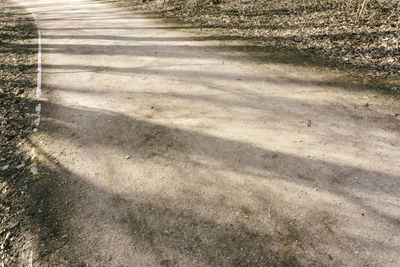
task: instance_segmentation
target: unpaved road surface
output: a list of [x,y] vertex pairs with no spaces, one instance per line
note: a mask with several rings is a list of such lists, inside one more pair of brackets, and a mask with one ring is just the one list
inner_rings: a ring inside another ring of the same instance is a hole
[[205,265],[240,266],[275,265],[400,266],[400,121],[394,117],[396,102],[389,96],[364,92],[356,92],[334,85],[335,81],[342,82],[340,73],[319,71],[291,64],[289,60],[279,64],[279,58],[267,52],[255,52],[239,42],[223,42],[216,37],[182,31],[179,26],[166,24],[157,19],[116,9],[105,3],[87,0],[17,0],[36,15],[43,39],[43,69],[42,122],[36,138],[41,155],[37,193],[37,207],[32,216],[37,223],[33,265],[108,266],[201,266]]

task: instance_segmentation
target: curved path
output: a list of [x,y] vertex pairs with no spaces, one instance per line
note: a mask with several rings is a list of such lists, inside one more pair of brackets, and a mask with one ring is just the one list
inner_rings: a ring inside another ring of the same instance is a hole
[[101,1],[83,0],[18,0],[36,15],[42,33],[43,51],[42,124],[36,140],[41,149],[42,161],[36,197],[38,208],[32,215],[37,236],[33,259],[33,265],[148,266],[196,266],[317,265],[348,266],[377,265],[400,265],[400,132],[399,121],[386,114],[393,114],[391,97],[347,90],[339,72],[325,72],[292,64],[290,59],[237,42],[184,29],[177,25],[168,25],[157,19],[116,9]]

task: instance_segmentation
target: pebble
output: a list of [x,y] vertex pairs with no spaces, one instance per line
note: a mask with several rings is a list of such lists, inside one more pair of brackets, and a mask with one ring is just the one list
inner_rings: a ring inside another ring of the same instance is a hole
[[16,166],[16,169],[20,169],[24,167],[25,165],[25,163],[21,163],[20,165]]
[[2,167],[2,169],[3,171],[8,169],[9,167],[9,165],[6,165]]

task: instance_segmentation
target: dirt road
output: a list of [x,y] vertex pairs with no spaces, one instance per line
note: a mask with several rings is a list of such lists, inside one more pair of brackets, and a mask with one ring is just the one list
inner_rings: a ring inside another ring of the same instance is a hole
[[33,256],[33,265],[148,266],[197,266],[316,265],[351,266],[373,265],[399,266],[400,260],[400,121],[393,116],[399,106],[389,95],[348,89],[350,83],[343,81],[339,72],[320,71],[280,57],[273,53],[207,34],[190,33],[188,27],[165,24],[161,20],[119,10],[99,1],[85,0],[17,0],[35,14],[42,33],[43,59],[42,122],[35,139],[40,151],[39,177],[32,213],[37,238],[32,240],[36,244]]

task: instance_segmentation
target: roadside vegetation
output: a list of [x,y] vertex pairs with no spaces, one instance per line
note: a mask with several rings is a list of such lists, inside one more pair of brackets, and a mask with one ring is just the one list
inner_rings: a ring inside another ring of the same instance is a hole
[[300,52],[305,56],[316,56],[322,59],[320,65],[338,69],[345,69],[365,84],[374,84],[387,92],[398,93],[400,86],[399,76],[400,72],[400,51],[399,47],[400,35],[400,5],[398,0],[249,0],[157,0],[150,1],[142,0],[107,0],[115,3],[119,6],[138,11],[152,12],[170,18],[176,18],[180,21],[195,27],[209,29],[218,33],[226,33],[233,38],[254,41],[264,47],[293,52],[294,56]]

